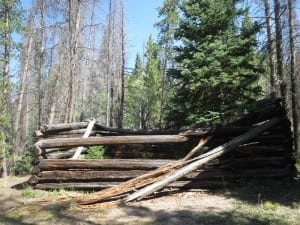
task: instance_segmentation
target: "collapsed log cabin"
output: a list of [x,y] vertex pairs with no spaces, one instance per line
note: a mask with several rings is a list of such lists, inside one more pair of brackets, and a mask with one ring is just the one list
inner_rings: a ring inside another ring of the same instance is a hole
[[[211,158],[206,162],[198,165],[190,171],[181,176],[158,187],[160,189],[165,187],[183,190],[222,187],[235,183],[243,179],[262,178],[292,178],[295,173],[293,143],[290,123],[279,99],[270,101],[263,101],[263,108],[260,103],[259,109],[238,120],[221,127],[181,131],[138,131],[123,129],[107,128],[96,122],[89,133],[89,137],[82,138],[90,122],[83,122],[67,124],[58,124],[42,126],[40,130],[35,133],[37,141],[34,146],[35,160],[31,178],[29,182],[34,188],[43,189],[56,189],[61,188],[92,191],[106,189],[100,193],[84,199],[78,199],[79,203],[88,204],[133,192],[136,189],[161,181],[163,177],[170,177],[172,173],[207,157],[212,152],[207,149],[217,149],[239,138],[239,142],[221,154]],[[93,160],[84,159],[89,147],[98,145],[105,146],[105,159]],[[81,147],[82,159],[71,159],[78,148]],[[274,120],[277,122],[261,130],[261,125]],[[254,130],[260,130],[248,138],[242,136]],[[191,158],[196,149],[198,152],[198,156]],[[128,197],[126,202],[141,196],[136,197]]]

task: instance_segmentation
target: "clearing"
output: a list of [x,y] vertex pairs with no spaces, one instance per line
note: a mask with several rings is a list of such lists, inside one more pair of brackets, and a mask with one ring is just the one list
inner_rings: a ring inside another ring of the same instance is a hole
[[59,225],[71,224],[78,225],[93,225],[100,224],[119,225],[126,224],[135,225],[166,224],[179,225],[183,224],[187,225],[202,224],[206,225],[225,224],[252,224],[258,225],[263,224],[298,225],[300,220],[300,183],[299,179],[295,181],[262,181],[244,182],[234,187],[215,190],[192,191],[177,193],[171,190],[164,194],[141,201],[123,205],[119,205],[111,203],[106,203],[86,208],[79,208],[74,201],[64,200],[71,196],[75,196],[80,193],[63,190],[48,191],[33,190],[29,188],[18,190],[11,188],[14,184],[19,184],[28,179],[28,177],[10,177],[7,179],[0,179],[0,224],[23,225],[35,224],[42,225],[50,225],[54,224]]

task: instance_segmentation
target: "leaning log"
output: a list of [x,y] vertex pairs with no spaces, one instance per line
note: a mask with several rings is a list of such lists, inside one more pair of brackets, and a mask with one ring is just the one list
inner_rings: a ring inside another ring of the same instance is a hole
[[[205,154],[208,155],[203,158],[203,156],[199,159],[178,170],[173,173],[169,174],[166,178],[150,185],[128,196],[124,201],[127,202],[132,201],[139,198],[142,198],[150,194],[163,188],[167,185],[179,179],[189,173],[196,170],[202,166],[206,164],[212,160],[215,159],[229,151],[233,148],[252,139],[264,131],[270,128],[279,123],[280,119],[276,117],[249,131],[216,148]],[[81,204],[86,202],[83,198]],[[87,204],[92,200],[88,199]]]
[[[88,138],[96,122],[95,118],[94,120],[93,118],[89,123],[85,132],[83,136],[83,138]],[[77,159],[81,156],[80,155],[85,148],[81,146],[77,148],[73,156],[72,155],[72,159]]]

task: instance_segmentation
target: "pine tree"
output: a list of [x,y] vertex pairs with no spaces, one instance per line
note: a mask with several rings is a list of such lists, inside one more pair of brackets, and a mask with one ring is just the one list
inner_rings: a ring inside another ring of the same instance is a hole
[[173,68],[175,64],[174,58],[175,54],[174,49],[174,44],[175,40],[174,37],[176,29],[179,23],[179,4],[178,0],[165,0],[162,7],[159,7],[158,10],[160,21],[155,24],[159,31],[158,43],[161,49],[160,53],[161,66],[162,74],[161,93],[160,120],[159,124],[160,128],[165,125],[164,124],[165,110],[170,98],[172,95],[172,81],[167,75],[167,71]]
[[224,123],[233,118],[243,113],[250,103],[256,98],[260,91],[257,82],[263,70],[259,63],[259,56],[256,52],[256,34],[260,26],[252,23],[247,15],[247,11],[243,9],[236,9],[237,0],[205,0],[201,1],[193,0],[188,0],[183,3],[181,7],[183,14],[176,35],[177,40],[181,44],[176,48],[178,53],[176,60],[178,64],[178,70],[172,74],[173,79],[177,82],[176,93],[169,110],[168,116],[169,126],[200,126]]
[[126,78],[125,83],[126,88],[125,103],[125,113],[124,118],[125,126],[131,128],[141,128],[146,126],[145,123],[146,123],[143,118],[145,106],[144,108],[144,95],[145,91],[143,79],[144,73],[144,66],[143,66],[141,58],[139,54],[137,54],[136,57],[135,61],[135,65],[132,74],[128,77]]

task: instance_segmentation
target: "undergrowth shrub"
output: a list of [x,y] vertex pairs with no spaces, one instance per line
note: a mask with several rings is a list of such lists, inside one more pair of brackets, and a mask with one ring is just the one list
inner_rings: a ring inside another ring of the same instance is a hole
[[30,174],[32,166],[33,155],[32,154],[31,150],[27,150],[25,154],[21,158],[17,160],[14,167],[13,166],[13,171],[15,175],[26,175]]
[[87,159],[104,159],[105,157],[105,147],[103,146],[93,146],[88,148],[87,153],[85,157]]

